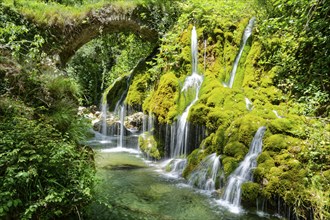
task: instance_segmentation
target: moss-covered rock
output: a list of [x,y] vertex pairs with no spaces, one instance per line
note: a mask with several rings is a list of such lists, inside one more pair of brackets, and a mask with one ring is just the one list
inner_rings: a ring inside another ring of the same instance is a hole
[[123,76],[119,78],[107,88],[105,92],[107,100],[107,105],[108,103],[109,110],[113,110],[115,108],[116,104],[119,100],[127,88],[127,81],[129,80],[129,76]]
[[228,156],[223,156],[222,159],[223,168],[225,173],[225,176],[229,176],[237,167],[239,163],[239,162],[236,158]]
[[170,116],[173,117],[176,110],[176,101],[179,93],[178,89],[179,83],[178,85],[178,80],[174,73],[171,72],[164,74],[161,78],[159,82],[158,87],[153,93],[150,99],[142,108],[146,109],[155,114],[159,122],[164,124],[168,122],[174,118],[169,118],[169,113],[171,112]]
[[[242,184],[241,188],[242,192],[241,197],[243,205],[244,204],[251,204],[248,206],[253,206],[255,203],[256,199],[260,196],[260,188],[259,184],[252,182],[246,182]],[[252,203],[253,205],[251,205]]]
[[207,116],[206,125],[209,131],[214,131],[218,130],[220,126],[224,128],[226,128],[230,126],[230,124],[235,117],[236,116],[235,111],[227,110],[224,109],[219,107],[218,107],[211,109],[211,110]]
[[299,153],[300,151],[299,147],[297,147],[301,144],[301,140],[293,137],[281,134],[275,134],[265,138],[264,143],[264,150],[268,151],[279,152],[284,149],[291,149],[289,150],[293,153]]
[[299,116],[298,116],[291,115],[286,118],[278,118],[274,120],[269,123],[269,128],[272,133],[288,134],[289,135],[303,139],[307,138],[306,137],[306,133],[305,129],[306,125],[304,123],[304,118]]
[[184,178],[187,178],[188,176],[194,169],[207,155],[207,154],[204,150],[198,149],[196,149],[188,156],[187,161],[188,161],[186,166],[184,170],[183,169],[183,174],[182,174]]
[[148,89],[150,86],[150,75],[148,74],[139,74],[135,76],[129,88],[126,99],[127,104],[134,107],[137,106],[142,106],[143,101],[146,97],[148,90]]
[[246,146],[250,146],[250,144],[255,134],[259,127],[263,126],[267,123],[264,119],[257,116],[253,115],[253,113],[249,113],[244,116],[233,121],[229,128],[227,129],[225,134],[227,142],[232,142],[237,141],[242,143]]
[[233,141],[235,142],[229,142],[224,148],[224,154],[235,158],[240,161],[243,160],[244,156],[247,154],[248,150],[248,148],[243,144],[237,141]]
[[141,151],[149,157],[153,158],[154,159],[159,160],[161,157],[160,153],[157,147],[158,145],[153,136],[147,133],[146,134],[140,135],[138,141],[139,147]]

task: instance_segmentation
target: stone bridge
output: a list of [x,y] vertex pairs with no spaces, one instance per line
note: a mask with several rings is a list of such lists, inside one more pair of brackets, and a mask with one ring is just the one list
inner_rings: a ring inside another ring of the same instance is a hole
[[151,16],[153,8],[149,8],[140,6],[125,8],[111,5],[107,5],[100,9],[89,12],[83,20],[77,24],[68,24],[61,30],[54,28],[51,29],[51,33],[55,39],[55,43],[61,46],[54,49],[50,49],[52,54],[58,54],[60,58],[60,65],[63,67],[79,48],[91,40],[103,34],[119,32],[131,32],[148,41],[157,42],[159,38],[159,34],[155,27],[157,26],[157,20]]

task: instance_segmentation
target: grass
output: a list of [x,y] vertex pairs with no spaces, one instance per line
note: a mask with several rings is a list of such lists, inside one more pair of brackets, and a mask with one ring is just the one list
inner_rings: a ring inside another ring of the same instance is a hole
[[118,7],[118,8],[129,9],[135,6],[137,4],[144,2],[141,0],[133,0],[129,1],[119,0],[85,0],[83,4],[69,5],[65,5],[54,2],[49,2],[47,3],[41,0],[3,0],[3,4],[10,7],[15,9],[22,14],[27,18],[41,25],[53,26],[52,25],[62,26],[68,23],[76,23],[83,22],[87,15],[91,10],[96,10],[101,8],[108,4],[112,4]]

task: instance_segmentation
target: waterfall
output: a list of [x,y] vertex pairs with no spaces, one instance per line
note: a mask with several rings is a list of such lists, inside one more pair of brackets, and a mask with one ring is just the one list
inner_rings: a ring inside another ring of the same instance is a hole
[[187,106],[182,114],[179,118],[177,122],[172,124],[170,129],[171,133],[170,138],[170,154],[171,159],[165,161],[162,167],[171,172],[170,172],[172,176],[176,177],[180,176],[183,170],[186,165],[187,161],[186,157],[188,153],[188,128],[187,118],[189,113],[190,108],[198,101],[199,91],[203,81],[203,77],[198,74],[198,47],[197,34],[195,26],[192,28],[191,38],[192,74],[186,78],[183,86],[181,92],[186,92],[190,88],[195,89],[195,97],[193,101]]
[[283,116],[279,115],[277,111],[276,110],[272,110],[274,114],[275,114],[277,118],[283,118]]
[[187,119],[189,112],[190,108],[198,101],[199,92],[201,85],[203,81],[203,77],[197,73],[198,58],[198,54],[197,35],[195,27],[193,27],[191,37],[191,43],[192,65],[192,74],[186,78],[181,92],[185,92],[190,88],[195,88],[196,91],[194,100],[187,106],[183,113],[178,120],[178,126],[176,134],[176,139],[174,140],[175,144],[174,151],[171,151],[171,158],[177,158],[181,156],[186,157],[187,153],[188,127]]
[[148,119],[147,115],[143,115],[143,119],[142,130],[142,134],[144,134],[147,130],[147,119]]
[[107,137],[107,120],[106,122],[107,118],[107,103],[106,94],[103,94],[101,102],[101,122],[102,120],[101,127],[101,134],[103,135],[103,139],[104,139],[106,135]]
[[240,46],[239,52],[234,61],[233,68],[230,75],[230,79],[228,85],[229,88],[232,88],[234,81],[238,65],[242,54],[246,43],[248,38],[251,36],[252,32],[253,24],[254,26],[255,17],[251,18],[247,26],[244,31],[243,37],[242,38],[242,42]]
[[220,185],[220,187],[223,180],[223,175],[218,176],[220,171],[221,165],[220,160],[220,156],[218,156],[214,153],[203,159],[203,161],[193,170],[188,179],[189,184],[193,186],[195,186],[201,189],[209,191],[214,191],[216,188],[217,178]]
[[229,177],[226,188],[221,201],[220,201],[223,205],[228,206],[229,210],[236,213],[240,212],[241,190],[241,185],[245,182],[252,181],[252,169],[256,167],[256,162],[257,156],[261,153],[262,149],[262,139],[266,129],[267,128],[263,126],[258,129],[251,143],[249,151],[243,160],[236,169]]
[[246,97],[245,98],[246,108],[249,112],[250,111],[253,109],[253,103]]
[[150,111],[148,118],[148,131],[149,135],[152,135],[153,134],[154,126],[154,119],[152,114]]
[[125,109],[125,105],[121,105],[119,108],[120,112],[119,112],[120,117],[120,121],[119,138],[117,143],[117,147],[124,147],[124,139],[125,129],[124,125],[125,113],[126,112]]
[[206,71],[206,53],[207,45],[207,41],[205,38],[204,43],[204,74]]
[[197,34],[195,26],[194,26],[192,30],[191,37],[191,46],[192,62],[192,73],[197,73],[198,61],[198,41]]

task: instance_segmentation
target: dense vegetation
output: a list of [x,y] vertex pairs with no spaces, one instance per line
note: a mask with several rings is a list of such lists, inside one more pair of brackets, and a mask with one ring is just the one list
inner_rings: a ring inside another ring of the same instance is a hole
[[0,189],[0,218],[9,219],[48,219],[70,215],[79,216],[82,208],[91,198],[91,190],[94,184],[94,170],[93,153],[87,148],[79,144],[85,137],[90,123],[76,114],[80,101],[80,92],[79,85],[71,79],[65,76],[61,72],[42,62],[45,55],[40,50],[45,38],[38,34],[38,29],[15,11],[5,7],[1,6],[0,18],[1,22],[0,31],[1,36],[0,93]]
[[[127,77],[142,57],[146,58],[158,47],[158,52],[151,62],[146,62],[145,67],[134,75],[127,94],[126,103],[135,109],[156,116],[159,126],[173,123],[184,110],[193,97],[180,95],[182,84],[186,76],[191,73],[190,34],[193,25],[197,28],[199,47],[199,63],[198,72],[204,75],[199,101],[191,109],[189,120],[192,124],[205,126],[207,136],[188,158],[189,163],[184,172],[186,177],[206,155],[216,152],[221,155],[224,175],[228,176],[244,157],[255,132],[262,124],[267,126],[263,152],[258,159],[258,166],[254,172],[254,182],[243,184],[243,201],[245,205],[254,204],[258,197],[268,201],[270,207],[276,208],[277,198],[293,208],[294,215],[304,218],[325,219],[330,218],[330,176],[329,137],[330,94],[329,21],[330,5],[324,0],[265,0],[235,1],[199,0],[171,1],[142,0],[138,1],[73,0],[2,0],[0,11],[0,138],[0,218],[17,219],[49,219],[72,215],[79,216],[83,208],[92,198],[91,192],[94,182],[93,154],[81,144],[89,126],[88,121],[77,115],[78,106],[98,104],[104,91],[111,88],[118,79],[127,85]],[[61,48],[62,39],[58,40],[59,30],[86,22],[89,13],[111,3],[123,9],[140,5],[149,8],[152,13],[140,12],[160,34],[161,38],[158,42],[147,43],[138,36],[128,33],[100,33],[100,37],[91,41],[77,51],[65,68],[58,69],[55,57],[49,53]],[[253,15],[257,18],[252,37],[244,49],[233,88],[224,88],[223,83],[228,81],[233,62],[237,53],[245,26]],[[148,136],[148,140],[154,147],[150,151],[157,160],[164,155],[163,143],[158,137]],[[244,101],[245,96],[251,100],[253,107],[252,111],[247,110]],[[282,117],[276,117],[272,110],[277,111]],[[142,150],[147,144],[140,139]]]
[[[329,219],[329,169],[330,159],[328,154],[329,150],[329,60],[327,56],[329,44],[327,24],[328,20],[329,6],[321,1],[312,2],[306,1],[206,1],[186,1],[182,5],[182,13],[175,25],[162,40],[159,53],[155,59],[152,68],[134,79],[126,100],[132,106],[144,100],[143,107],[145,112],[154,114],[160,126],[174,121],[191,101],[191,97],[179,94],[185,77],[191,73],[190,56],[190,33],[193,24],[197,28],[199,47],[199,73],[204,74],[204,82],[201,89],[199,101],[192,107],[189,117],[191,123],[206,127],[207,137],[188,158],[188,165],[184,171],[184,176],[188,177],[190,173],[204,157],[214,152],[221,154],[224,175],[228,177],[235,169],[248,151],[249,146],[254,134],[260,126],[266,125],[267,129],[264,139],[264,149],[258,160],[258,166],[254,172],[254,183],[243,184],[243,201],[245,205],[255,204],[256,197],[267,200],[270,208],[276,209],[279,201],[293,208],[293,215],[303,218]],[[225,88],[221,83],[228,82],[233,62],[239,47],[244,29],[252,15],[257,17],[253,35],[246,45],[237,71],[237,75],[232,89]],[[164,140],[155,136],[157,142],[150,151],[156,159],[163,152]],[[252,101],[252,110],[246,109],[245,96]],[[274,109],[281,116],[276,116]],[[160,129],[154,133],[161,133]]]

